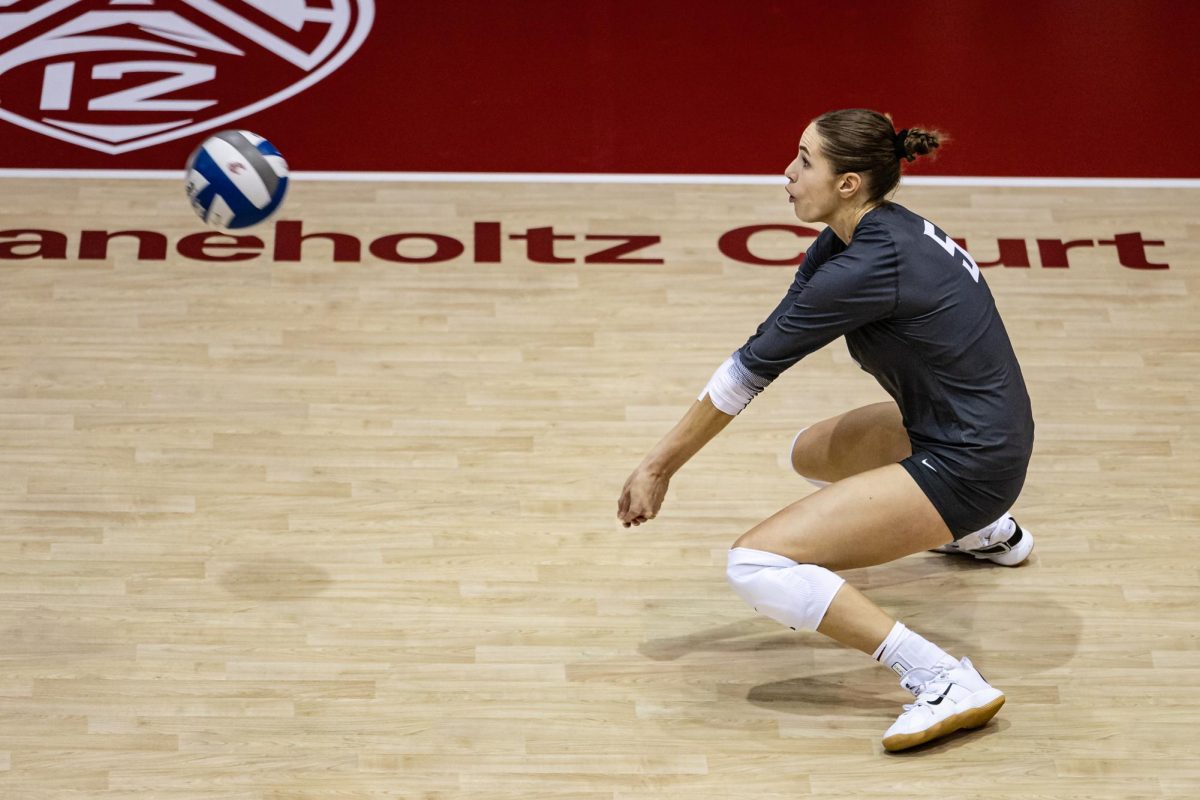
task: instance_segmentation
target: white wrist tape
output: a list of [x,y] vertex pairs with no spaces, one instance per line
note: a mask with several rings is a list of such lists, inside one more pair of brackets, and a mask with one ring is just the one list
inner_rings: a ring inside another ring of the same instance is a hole
[[737,359],[735,353],[717,368],[697,399],[702,400],[707,395],[715,407],[724,413],[735,416],[746,407],[753,398],[769,385],[770,381],[759,377],[745,369]]

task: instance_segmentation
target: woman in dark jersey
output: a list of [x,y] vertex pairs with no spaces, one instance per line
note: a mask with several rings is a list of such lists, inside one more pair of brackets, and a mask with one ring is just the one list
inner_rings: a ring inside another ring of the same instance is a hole
[[887,199],[899,183],[901,164],[940,146],[940,133],[916,129],[894,130],[890,119],[874,111],[854,109],[826,113],[805,128],[796,158],[786,170],[788,195],[799,220],[828,225],[811,246],[786,295],[747,342],[720,366],[683,419],[656,445],[624,484],[617,515],[626,528],[655,518],[662,504],[670,477],[786,368],[842,335],[852,356],[895,400],[857,409],[802,430],[793,443],[790,461],[797,472],[823,488],[775,514],[738,538],[730,552],[727,573],[734,590],[756,610],[796,630],[814,630],[869,654],[901,676],[901,685],[916,697],[883,736],[888,751],[908,748],[957,730],[985,725],[1004,703],[1004,694],[987,683],[967,658],[959,660],[895,620],[837,575],[836,571],[879,564],[931,548],[1015,567],[1029,556],[1034,540],[1008,513],[1022,487],[1033,444],[1033,419],[1022,374],[986,283],[972,257],[932,223]]

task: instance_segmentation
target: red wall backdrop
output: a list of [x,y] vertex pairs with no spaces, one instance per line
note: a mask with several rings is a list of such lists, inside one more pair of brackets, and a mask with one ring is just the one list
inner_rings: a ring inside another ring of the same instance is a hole
[[[751,0],[375,0],[375,25],[359,51],[340,69],[292,99],[222,127],[244,127],[273,139],[294,169],[311,170],[778,174],[792,157],[795,142],[808,119],[827,109],[863,105],[892,113],[899,126],[925,125],[947,130],[954,139],[936,162],[917,162],[921,174],[1015,176],[1200,177],[1200,114],[1198,107],[1200,4],[1191,0],[1055,0],[927,2],[755,2]],[[0,167],[179,169],[203,133],[114,156],[0,122]],[[217,59],[218,81],[163,95],[172,99],[244,100],[289,77],[252,38],[220,32],[248,56]],[[0,74],[0,108],[33,108],[41,89],[43,61]],[[160,75],[86,82],[87,70],[104,60],[146,59],[140,54],[81,56],[77,94],[137,86]],[[0,43],[0,54],[86,8],[115,8],[109,1],[78,4]],[[158,0],[150,5],[212,27],[189,3]],[[254,11],[244,0],[216,0],[248,16]],[[40,4],[17,0],[4,11],[23,13]],[[330,8],[334,0],[308,0],[311,8]],[[297,32],[296,40],[312,39],[311,30]]]

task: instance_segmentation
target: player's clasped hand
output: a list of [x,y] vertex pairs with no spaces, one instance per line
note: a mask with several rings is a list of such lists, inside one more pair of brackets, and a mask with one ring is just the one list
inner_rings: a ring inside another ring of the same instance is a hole
[[626,528],[636,526],[655,518],[663,502],[669,483],[669,477],[640,467],[630,475],[624,486],[618,505],[618,518]]

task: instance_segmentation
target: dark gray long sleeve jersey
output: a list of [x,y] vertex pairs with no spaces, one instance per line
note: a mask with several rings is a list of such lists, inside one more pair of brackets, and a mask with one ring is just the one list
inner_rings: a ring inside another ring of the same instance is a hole
[[896,400],[914,450],[928,450],[970,475],[983,468],[996,478],[1024,473],[1032,448],[1034,428],[1030,402],[1017,359],[988,287],[973,259],[940,229],[898,204],[886,203],[864,215],[847,246],[827,227],[811,246],[786,296],[733,358],[748,387],[755,393],[800,359],[843,335],[851,355]]

